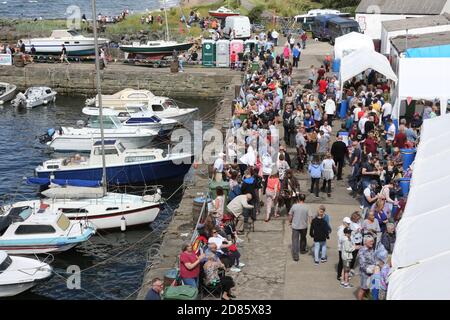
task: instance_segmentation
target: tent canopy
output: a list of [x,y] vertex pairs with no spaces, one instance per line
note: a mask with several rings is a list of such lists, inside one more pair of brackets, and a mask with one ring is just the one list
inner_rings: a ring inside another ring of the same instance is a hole
[[342,84],[368,69],[372,69],[382,74],[387,78],[397,83],[398,79],[393,70],[387,58],[383,55],[372,50],[366,48],[362,48],[342,58],[340,68],[340,80]]
[[352,32],[347,34],[346,34],[335,39],[334,51],[334,55],[335,59],[341,59],[345,56],[352,52],[360,49],[365,48],[372,51],[375,51],[373,40],[368,36],[364,34],[356,32]]
[[450,161],[450,113],[442,116],[424,121],[422,129],[421,138],[413,168],[413,176],[407,204],[405,211],[397,229],[397,238],[392,258],[393,272],[389,279],[388,299],[450,299],[450,290],[441,284],[450,282],[450,270],[448,266],[450,262],[450,233],[448,229],[450,222],[450,200],[448,196],[448,186],[450,182],[450,167],[447,165]]

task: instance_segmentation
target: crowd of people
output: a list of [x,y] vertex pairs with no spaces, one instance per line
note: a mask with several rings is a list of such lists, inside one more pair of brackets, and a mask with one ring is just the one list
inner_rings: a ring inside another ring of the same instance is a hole
[[[397,122],[392,117],[393,108],[390,102],[388,82],[371,69],[344,84],[342,92],[338,79],[330,73],[328,59],[318,68],[311,66],[308,71],[306,83],[292,82],[292,73],[296,65],[295,47],[303,48],[303,44],[288,41],[280,54],[275,54],[274,43],[267,41],[259,46],[260,51],[253,50],[246,58],[248,62],[257,62],[259,67],[256,71],[247,63],[244,84],[233,108],[232,128],[226,140],[224,152],[219,154],[211,171],[211,179],[227,185],[228,195],[219,187],[209,209],[209,214],[199,228],[199,239],[207,254],[196,254],[197,259],[210,262],[206,268],[222,268],[224,272],[213,277],[226,288],[223,298],[229,300],[234,282],[226,273],[240,271],[243,265],[239,260],[240,235],[253,228],[259,214],[266,224],[286,213],[292,229],[292,257],[294,261],[300,261],[300,254],[311,252],[316,266],[327,263],[327,242],[332,234],[331,221],[333,214],[322,204],[314,215],[306,200],[309,193],[316,198],[314,203],[331,196],[336,188],[335,181],[345,181],[345,166],[349,170],[347,191],[360,201],[360,209],[346,216],[337,230],[337,248],[339,259],[336,277],[342,288],[352,288],[351,278],[360,275],[358,299],[385,299],[396,236],[396,228],[406,204],[406,195],[399,183],[400,179],[411,177],[413,166],[405,166],[401,149],[412,149],[418,145],[422,120],[433,117],[437,107],[427,106],[422,115],[416,113]],[[307,174],[310,179],[308,190],[301,190],[297,174]],[[343,100],[348,101],[348,110],[340,110]],[[314,244],[308,248],[308,235]],[[193,255],[188,264],[195,263]],[[265,37],[259,36],[259,41],[265,41]],[[291,154],[288,150],[297,150]]]

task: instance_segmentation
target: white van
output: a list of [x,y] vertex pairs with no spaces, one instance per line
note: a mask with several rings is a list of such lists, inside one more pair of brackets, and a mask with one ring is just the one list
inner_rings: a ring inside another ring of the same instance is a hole
[[223,32],[225,38],[238,39],[247,39],[251,37],[251,26],[249,18],[246,16],[228,16],[225,20],[225,24]]

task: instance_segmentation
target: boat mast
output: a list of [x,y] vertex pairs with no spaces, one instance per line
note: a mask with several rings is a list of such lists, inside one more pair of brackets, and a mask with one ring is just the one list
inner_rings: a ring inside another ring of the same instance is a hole
[[91,0],[92,4],[93,25],[94,33],[95,60],[96,80],[96,88],[99,105],[100,128],[101,138],[102,162],[102,181],[103,195],[107,195],[106,167],[106,164],[104,142],[104,135],[103,114],[102,97],[101,93],[100,72],[99,56],[98,41],[97,29],[96,12],[96,0]]
[[169,33],[168,22],[167,15],[166,0],[162,0],[164,5],[165,18],[166,30],[166,41],[170,41]]

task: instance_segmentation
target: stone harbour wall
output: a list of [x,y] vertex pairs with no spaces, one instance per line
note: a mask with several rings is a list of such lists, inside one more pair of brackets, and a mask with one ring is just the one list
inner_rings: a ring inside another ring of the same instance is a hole
[[[106,69],[101,71],[102,87],[102,92],[106,94],[112,94],[125,88],[148,89],[156,95],[178,98],[188,98],[215,99],[223,97],[224,92],[231,82],[236,73],[222,69],[207,69],[197,67],[185,68],[185,73],[170,73],[170,68],[156,68],[135,66],[120,64],[109,64]],[[57,63],[49,64],[29,64],[24,67],[6,66],[0,66],[0,81],[15,84],[22,91],[31,86],[48,86],[62,94],[95,96],[95,70],[93,64],[73,63],[69,65]]]

